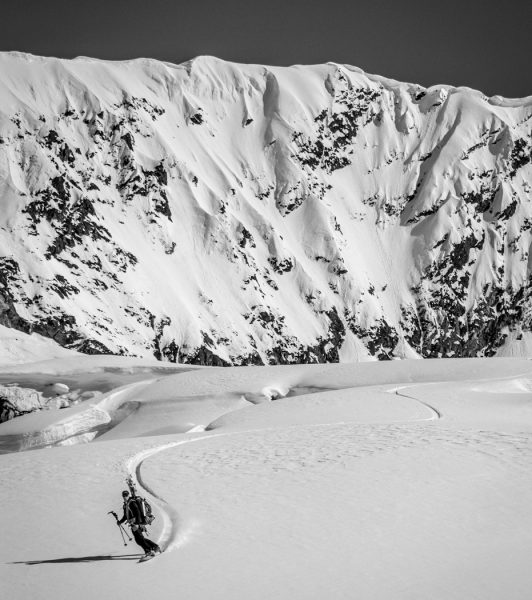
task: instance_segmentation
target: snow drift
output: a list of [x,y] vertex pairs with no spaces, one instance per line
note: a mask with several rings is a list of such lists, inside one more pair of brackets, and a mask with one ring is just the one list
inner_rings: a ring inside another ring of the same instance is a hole
[[[84,401],[85,415],[109,413],[130,402],[137,408],[107,430],[98,432],[91,443],[70,445],[72,441],[87,441],[88,436],[60,439],[81,431],[81,407],[20,417],[0,426],[0,443],[16,434],[63,446],[0,455],[0,503],[5,514],[0,549],[0,575],[5,596],[15,600],[37,598],[72,599],[152,597],[164,600],[180,595],[190,600],[258,599],[301,600],[316,598],[390,600],[446,600],[480,597],[486,600],[528,600],[532,583],[529,558],[532,548],[530,469],[532,465],[532,368],[529,361],[510,359],[411,360],[348,364],[221,368],[159,366],[153,362],[121,357],[79,357],[20,366],[18,376],[62,379],[75,374],[91,388],[114,373],[114,386],[97,401]],[[140,549],[132,543],[125,547],[109,510],[119,511],[125,476],[131,475],[157,515],[149,535],[166,551],[147,564],[138,564]],[[282,391],[284,395],[271,400],[270,390]]]

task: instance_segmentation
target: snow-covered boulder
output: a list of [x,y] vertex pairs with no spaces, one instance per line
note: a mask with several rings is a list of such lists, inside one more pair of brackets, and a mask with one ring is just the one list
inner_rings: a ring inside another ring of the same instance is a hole
[[24,414],[40,410],[46,406],[47,402],[40,393],[33,389],[16,386],[8,386],[0,385],[0,423],[4,422]]
[[59,382],[55,382],[51,387],[52,391],[57,395],[62,395],[67,394],[70,390],[69,386],[65,384]]

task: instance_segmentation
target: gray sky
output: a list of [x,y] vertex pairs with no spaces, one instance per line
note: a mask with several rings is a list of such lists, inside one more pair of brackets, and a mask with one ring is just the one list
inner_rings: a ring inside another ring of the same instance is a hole
[[116,60],[145,56],[178,63],[200,55],[210,55],[237,62],[277,65],[312,64],[331,61],[355,65],[368,72],[425,85],[444,83],[474,87],[490,95],[497,94],[513,97],[532,95],[531,43],[532,0],[443,0],[436,2],[429,0],[270,0],[261,2],[236,0],[193,0],[186,2],[167,0],[99,0],[83,3],[79,0],[20,0],[3,4],[0,50],[12,50],[69,58],[81,55]]

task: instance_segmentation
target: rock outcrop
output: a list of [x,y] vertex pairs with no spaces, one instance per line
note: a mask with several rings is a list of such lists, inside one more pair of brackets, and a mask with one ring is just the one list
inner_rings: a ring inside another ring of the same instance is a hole
[[46,406],[47,402],[40,393],[33,389],[15,386],[6,386],[0,385],[0,423],[5,422],[21,415],[40,410]]

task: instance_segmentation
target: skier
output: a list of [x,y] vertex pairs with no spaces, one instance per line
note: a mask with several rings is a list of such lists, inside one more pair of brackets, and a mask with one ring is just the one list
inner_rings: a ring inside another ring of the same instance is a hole
[[137,503],[133,497],[130,497],[130,492],[126,490],[122,492],[123,500],[124,498],[123,511],[123,518],[117,521],[118,526],[127,521],[131,529],[135,542],[145,551],[145,557],[152,556],[162,551],[156,543],[143,536],[146,529]]

